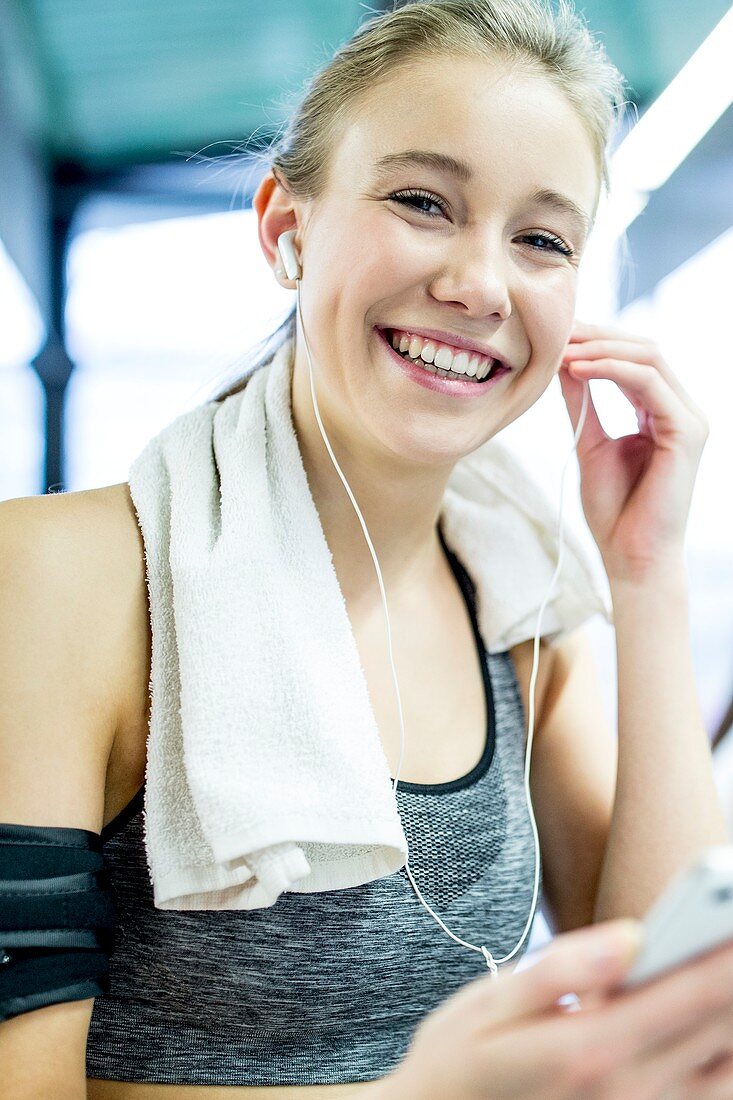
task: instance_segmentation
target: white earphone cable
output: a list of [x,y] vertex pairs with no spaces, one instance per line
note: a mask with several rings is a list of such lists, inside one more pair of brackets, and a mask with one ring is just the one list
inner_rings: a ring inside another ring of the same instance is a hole
[[[406,872],[419,900],[446,933],[460,945],[482,953],[492,976],[498,975],[498,966],[509,961],[520,948],[530,929],[537,905],[539,882],[539,841],[529,787],[530,762],[534,731],[534,697],[538,667],[540,634],[542,617],[561,569],[563,554],[563,499],[566,469],[574,452],[585,421],[588,402],[588,383],[584,382],[582,407],[571,450],[564,464],[561,479],[558,531],[558,559],[554,573],[539,612],[534,640],[533,666],[530,679],[528,729],[524,783],[527,802],[534,838],[535,868],[534,891],[529,915],[521,938],[510,953],[496,961],[487,947],[471,944],[452,933],[424,899],[415,881],[409,866],[409,857],[405,863]],[[383,580],[377,557],[364,520],[348,483],[335,457],[321,420],[314,384],[312,358],[303,322],[300,300],[300,278],[296,276],[297,315],[303,335],[309,367],[310,381],[313,406],[319,428],[333,463],[355,509],[375,566],[386,619],[389,655],[399,710],[401,734],[401,751],[393,789],[396,793],[404,754],[405,734],[401,699],[393,657],[391,629]]]

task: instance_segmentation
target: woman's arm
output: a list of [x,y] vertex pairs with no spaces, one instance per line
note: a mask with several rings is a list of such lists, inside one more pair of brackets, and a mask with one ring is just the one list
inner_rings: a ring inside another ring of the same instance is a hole
[[[536,716],[530,768],[530,792],[542,851],[543,893],[547,916],[554,933],[573,931],[593,922],[600,871],[608,839],[615,790],[617,743],[609,724],[593,648],[584,626],[579,626],[541,653],[535,705]],[[529,714],[528,688],[533,660],[533,639],[512,649],[527,725]],[[543,661],[546,662],[547,689],[541,690]]]
[[598,886],[594,918],[596,922],[620,916],[642,917],[673,875],[691,863],[705,846],[730,842],[713,776],[711,750],[698,703],[691,650],[687,582],[683,560],[638,582],[610,581],[616,637],[618,688],[618,765],[614,808]]
[[[583,626],[572,632],[544,655],[551,660],[547,689],[539,703],[530,774],[532,800],[542,849],[544,893],[555,932],[566,932],[590,923],[625,916],[642,917],[673,875],[694,860],[701,848],[730,840],[714,782],[711,752],[696,697],[688,623],[688,591],[683,564],[678,569],[648,578],[642,586],[612,584],[618,677],[618,734],[615,738],[607,723],[592,646]],[[532,655],[531,641],[513,649],[525,711]]]
[[[606,569],[613,603],[618,675],[618,769],[613,814],[599,879],[594,920],[603,920],[618,915],[642,917],[672,876],[690,864],[704,847],[729,841],[713,777],[711,752],[698,705],[689,634],[688,588],[684,562],[685,534],[697,470],[709,433],[708,421],[669,366],[657,344],[646,337],[613,328],[576,322],[559,371],[560,384],[577,440],[583,510]],[[614,438],[607,435],[598,417],[588,383],[593,377],[612,380],[635,408],[639,432]]]

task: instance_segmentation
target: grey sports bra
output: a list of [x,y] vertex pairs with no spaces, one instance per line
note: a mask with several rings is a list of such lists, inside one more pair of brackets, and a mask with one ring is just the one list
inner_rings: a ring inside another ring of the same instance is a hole
[[[122,813],[101,832],[118,914],[118,942],[110,963],[110,990],[95,1000],[87,1043],[87,1076],[102,1079],[194,1085],[304,1085],[367,1081],[383,1076],[401,1060],[421,1019],[465,983],[488,973],[483,956],[453,942],[420,904],[403,868],[389,876],[349,889],[310,894],[285,893],[268,909],[244,911],[176,911],[155,909],[144,843],[144,786]],[[475,588],[465,568],[442,542],[467,603],[483,673],[487,714],[486,744],[480,760],[464,777],[440,784],[400,783],[395,795],[409,844],[411,870],[425,899],[455,934],[502,957],[516,947],[530,911],[534,884],[534,840],[523,786],[525,715],[510,653],[486,654],[474,609]],[[531,930],[512,964],[524,953]]]

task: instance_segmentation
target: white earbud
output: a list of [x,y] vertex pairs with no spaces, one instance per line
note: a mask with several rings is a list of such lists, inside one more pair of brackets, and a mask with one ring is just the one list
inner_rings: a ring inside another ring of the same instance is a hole
[[278,238],[278,248],[287,277],[294,280],[299,279],[301,272],[299,260],[294,241],[297,231],[294,229],[282,233]]

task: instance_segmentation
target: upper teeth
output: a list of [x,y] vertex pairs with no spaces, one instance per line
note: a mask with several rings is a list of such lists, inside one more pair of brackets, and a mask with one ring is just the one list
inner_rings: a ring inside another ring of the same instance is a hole
[[455,350],[448,346],[417,335],[409,335],[393,329],[390,339],[393,347],[403,353],[408,353],[411,358],[421,358],[424,362],[434,364],[436,368],[440,368],[473,377],[479,380],[485,378],[496,361],[492,358]]

